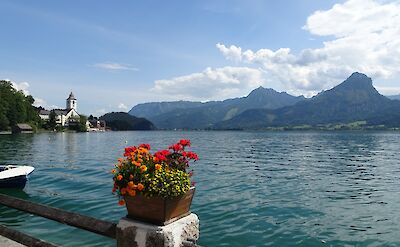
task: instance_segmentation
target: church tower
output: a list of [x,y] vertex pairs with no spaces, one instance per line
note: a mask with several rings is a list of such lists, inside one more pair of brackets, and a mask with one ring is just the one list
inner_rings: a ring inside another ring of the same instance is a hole
[[72,92],[71,92],[69,96],[66,100],[66,108],[67,110],[74,109],[76,112],[77,110],[77,100],[74,96]]

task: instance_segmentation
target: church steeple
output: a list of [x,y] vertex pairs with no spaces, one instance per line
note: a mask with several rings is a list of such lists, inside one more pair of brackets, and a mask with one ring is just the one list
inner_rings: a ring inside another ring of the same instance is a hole
[[76,112],[77,110],[77,100],[73,94],[72,91],[69,96],[66,100],[66,108],[67,110],[74,109]]

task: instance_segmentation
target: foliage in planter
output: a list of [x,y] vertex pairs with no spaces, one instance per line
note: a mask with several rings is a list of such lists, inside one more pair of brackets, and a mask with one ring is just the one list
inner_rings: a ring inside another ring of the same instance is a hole
[[120,158],[112,171],[114,183],[113,192],[118,194],[120,198],[119,204],[124,205],[123,196],[134,196],[139,193],[148,197],[157,196],[165,198],[173,198],[185,194],[190,188],[191,184],[190,179],[192,172],[188,172],[189,162],[198,160],[197,154],[193,152],[188,152],[184,150],[191,145],[189,140],[180,140],[178,143],[171,145],[168,149],[155,152],[154,154],[150,153],[150,144],[140,144],[138,147],[134,146],[125,148],[124,158]]

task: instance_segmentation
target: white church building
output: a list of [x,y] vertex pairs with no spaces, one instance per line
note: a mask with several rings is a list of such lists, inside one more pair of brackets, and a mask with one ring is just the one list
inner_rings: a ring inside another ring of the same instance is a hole
[[[77,100],[74,96],[72,92],[71,92],[69,96],[66,100],[66,109],[54,109],[55,115],[56,123],[61,125],[62,126],[67,126],[71,125],[76,124],[79,122],[80,115],[77,111]],[[39,115],[43,120],[49,120],[49,116],[51,111],[45,110],[40,110]]]

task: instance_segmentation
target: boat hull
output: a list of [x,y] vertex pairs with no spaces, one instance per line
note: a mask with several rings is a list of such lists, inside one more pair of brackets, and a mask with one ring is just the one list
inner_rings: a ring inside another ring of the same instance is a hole
[[20,175],[22,176],[18,176],[9,178],[0,179],[0,188],[13,188],[22,189],[25,187],[27,180],[27,176],[25,175]]

